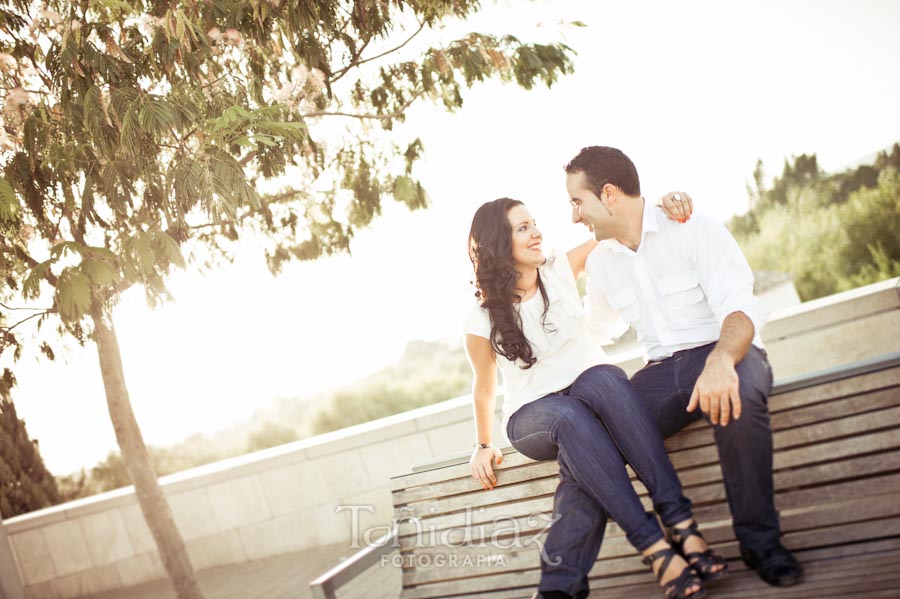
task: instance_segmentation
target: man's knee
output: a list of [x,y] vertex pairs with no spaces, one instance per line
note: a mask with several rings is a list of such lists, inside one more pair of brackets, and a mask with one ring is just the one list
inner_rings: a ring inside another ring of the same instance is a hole
[[771,390],[772,382],[772,373],[767,359],[764,353],[756,347],[751,347],[744,359],[735,367],[739,380],[739,391],[742,402],[742,407],[746,410],[768,410],[768,396]]

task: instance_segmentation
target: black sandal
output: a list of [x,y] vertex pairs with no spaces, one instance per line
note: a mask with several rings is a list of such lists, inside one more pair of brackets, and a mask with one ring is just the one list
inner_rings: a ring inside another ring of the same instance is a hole
[[[687,565],[678,576],[661,587],[667,599],[703,599],[706,595],[706,591],[699,576],[691,566]],[[671,562],[677,554],[675,550],[670,547],[655,552],[643,558],[642,562],[652,568],[653,562],[659,559],[664,559],[656,574],[657,580],[661,580]],[[696,586],[700,589],[689,595],[684,594],[691,586]]]
[[[713,553],[713,549],[709,548],[702,552],[685,553],[684,546],[688,538],[696,536],[705,541],[696,521],[692,520],[690,525],[685,528],[670,528],[669,541],[697,572],[704,581],[712,581],[721,579],[727,574],[728,566],[727,561],[722,557]],[[718,565],[724,566],[719,570],[714,572],[713,568]]]

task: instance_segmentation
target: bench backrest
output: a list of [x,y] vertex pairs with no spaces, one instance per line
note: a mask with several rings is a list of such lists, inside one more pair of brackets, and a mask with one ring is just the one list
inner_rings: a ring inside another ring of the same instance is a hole
[[[813,375],[778,382],[769,400],[773,431],[776,498],[786,545],[794,549],[829,546],[836,538],[843,542],[900,534],[900,409],[900,353]],[[523,590],[536,587],[539,577],[539,540],[545,535],[558,478],[556,462],[534,462],[510,448],[498,470],[498,487],[486,492],[469,476],[467,456],[447,465],[393,478],[393,497],[403,569],[403,599],[487,596],[498,599],[527,596]],[[726,558],[738,555],[711,428],[699,421],[665,442],[707,540]],[[646,570],[618,527],[610,521],[600,556],[591,573],[592,588],[611,588],[645,580]],[[632,474],[633,484],[648,510],[652,509],[645,487]]]

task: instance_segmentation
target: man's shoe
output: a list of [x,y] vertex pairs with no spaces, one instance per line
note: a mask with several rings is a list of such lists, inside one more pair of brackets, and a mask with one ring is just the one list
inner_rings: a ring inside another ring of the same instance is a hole
[[797,584],[803,581],[803,568],[793,555],[785,548],[780,545],[772,549],[764,552],[755,552],[741,548],[741,557],[747,567],[756,571],[762,580],[773,586],[783,587]]

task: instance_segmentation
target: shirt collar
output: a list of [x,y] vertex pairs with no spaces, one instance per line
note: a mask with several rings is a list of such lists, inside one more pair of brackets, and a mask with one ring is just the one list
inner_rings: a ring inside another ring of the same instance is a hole
[[[644,205],[642,219],[641,246],[643,246],[647,233],[652,232],[659,232],[659,227],[656,212],[656,207],[649,204],[642,198]],[[600,242],[600,245],[614,252],[635,254],[632,250],[615,239],[608,239]]]

